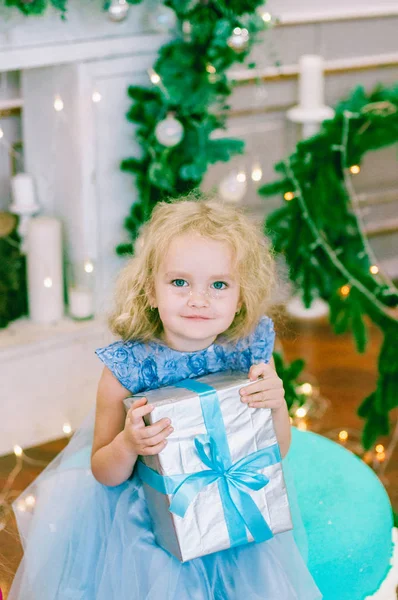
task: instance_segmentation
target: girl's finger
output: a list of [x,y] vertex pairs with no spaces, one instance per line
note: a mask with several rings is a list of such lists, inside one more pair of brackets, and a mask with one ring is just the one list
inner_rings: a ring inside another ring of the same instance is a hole
[[147,403],[147,398],[145,397],[141,397],[137,399],[136,399],[131,405],[129,410],[134,410],[134,409],[144,405]]
[[171,427],[167,427],[169,428],[165,429],[160,433],[152,437],[148,438],[145,439],[144,442],[146,445],[152,447],[157,445],[161,442],[173,432],[173,428]]
[[171,423],[170,419],[164,418],[151,425],[146,427],[142,431],[140,435],[144,439],[150,438],[158,434],[169,427]]
[[252,408],[268,408],[273,409],[281,407],[285,402],[284,400],[279,397],[278,398],[274,398],[262,401],[252,402],[251,402],[247,405]]
[[145,405],[129,411],[129,417],[131,422],[135,424],[141,424],[142,422],[142,417],[151,413],[153,409],[153,405],[147,404],[145,404]]
[[245,400],[245,402],[251,403],[277,400],[278,399],[280,398],[280,394],[276,395],[274,394],[272,390],[268,391],[265,391],[254,394]]
[[[249,396],[257,392],[266,391],[271,391],[276,389],[280,389],[282,386],[281,381],[278,377],[270,378],[272,377],[267,377],[257,382],[240,389],[240,393],[241,397]],[[263,387],[266,386],[266,388]]]
[[249,378],[254,380],[261,376],[264,377],[270,372],[271,372],[275,373],[274,369],[268,364],[264,363],[260,363],[256,365],[252,365],[249,371]]
[[162,451],[165,447],[168,441],[164,440],[163,441],[156,445],[157,446],[148,447],[144,448],[140,453],[142,455],[155,455]]

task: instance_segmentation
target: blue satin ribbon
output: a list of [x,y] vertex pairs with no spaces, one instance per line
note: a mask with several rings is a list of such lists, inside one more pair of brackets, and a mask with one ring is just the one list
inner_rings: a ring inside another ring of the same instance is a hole
[[279,448],[276,444],[253,453],[233,464],[230,453],[224,424],[216,390],[207,384],[192,380],[185,380],[174,386],[188,389],[199,395],[204,422],[209,435],[197,436],[194,441],[196,449],[201,460],[208,469],[195,473],[171,476],[163,476],[148,467],[141,461],[137,461],[137,471],[143,481],[161,493],[173,496],[169,511],[183,518],[189,506],[201,490],[213,482],[217,482],[231,545],[236,546],[247,542],[246,526],[256,542],[263,542],[273,537],[272,532],[260,511],[247,490],[260,490],[269,483],[269,479],[257,471],[281,461]]

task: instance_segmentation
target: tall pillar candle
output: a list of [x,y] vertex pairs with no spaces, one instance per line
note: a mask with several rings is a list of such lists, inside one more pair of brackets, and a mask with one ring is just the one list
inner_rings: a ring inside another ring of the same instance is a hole
[[38,209],[36,202],[33,179],[29,174],[23,173],[19,173],[12,178],[11,182],[13,203],[11,209],[15,209],[17,213],[22,212],[21,213],[34,211]]
[[299,66],[299,106],[303,109],[317,109],[324,106],[324,66],[322,57],[317,55],[304,55],[300,57]]
[[50,217],[43,216],[32,219],[29,223],[27,237],[27,257],[29,314],[33,322],[45,324],[53,323],[61,319],[64,313],[63,288],[62,234],[60,221]]

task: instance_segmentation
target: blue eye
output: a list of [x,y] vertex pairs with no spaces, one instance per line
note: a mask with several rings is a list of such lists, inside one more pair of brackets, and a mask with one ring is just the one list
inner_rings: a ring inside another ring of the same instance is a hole
[[223,290],[227,288],[228,287],[227,284],[221,281],[217,281],[212,284],[214,288],[214,289],[219,290]]
[[180,287],[178,288],[185,287],[185,285],[183,285],[189,283],[186,280],[182,279],[176,279],[171,282],[175,287]]

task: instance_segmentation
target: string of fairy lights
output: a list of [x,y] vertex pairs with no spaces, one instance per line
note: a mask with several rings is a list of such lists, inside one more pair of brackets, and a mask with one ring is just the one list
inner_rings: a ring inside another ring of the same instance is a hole
[[342,143],[338,149],[340,149],[341,163],[345,186],[349,194],[351,204],[356,215],[358,225],[358,229],[364,249],[372,264],[369,269],[371,274],[377,277],[380,282],[384,282],[391,290],[398,291],[393,282],[386,272],[380,270],[377,264],[377,259],[371,245],[365,232],[365,226],[361,212],[360,205],[352,180],[349,174],[356,175],[360,173],[360,165],[351,165],[347,170],[347,152],[349,135],[350,123],[353,118],[357,118],[361,115],[346,110],[343,114]]
[[[376,308],[388,318],[395,321],[394,317],[389,314],[385,307],[372,292],[367,289],[354,275],[352,275],[338,257],[338,252],[333,249],[319,230],[310,216],[305,201],[300,185],[294,173],[290,160],[284,162],[289,179],[294,183],[294,191],[289,191],[284,194],[284,200],[290,201],[297,197],[300,206],[302,216],[312,233],[315,241],[310,245],[310,249],[314,250],[318,247],[322,248],[333,264],[344,277],[347,283],[340,287],[339,292],[342,297],[347,297],[350,293],[352,287],[356,287]],[[369,270],[372,275],[378,275],[380,270],[376,262],[370,266]],[[356,174],[360,172],[360,167],[357,165],[353,165],[348,169],[352,174]],[[361,237],[366,238],[365,232],[361,230]],[[390,291],[396,291],[393,286]],[[361,229],[361,225],[359,220],[359,229]]]

